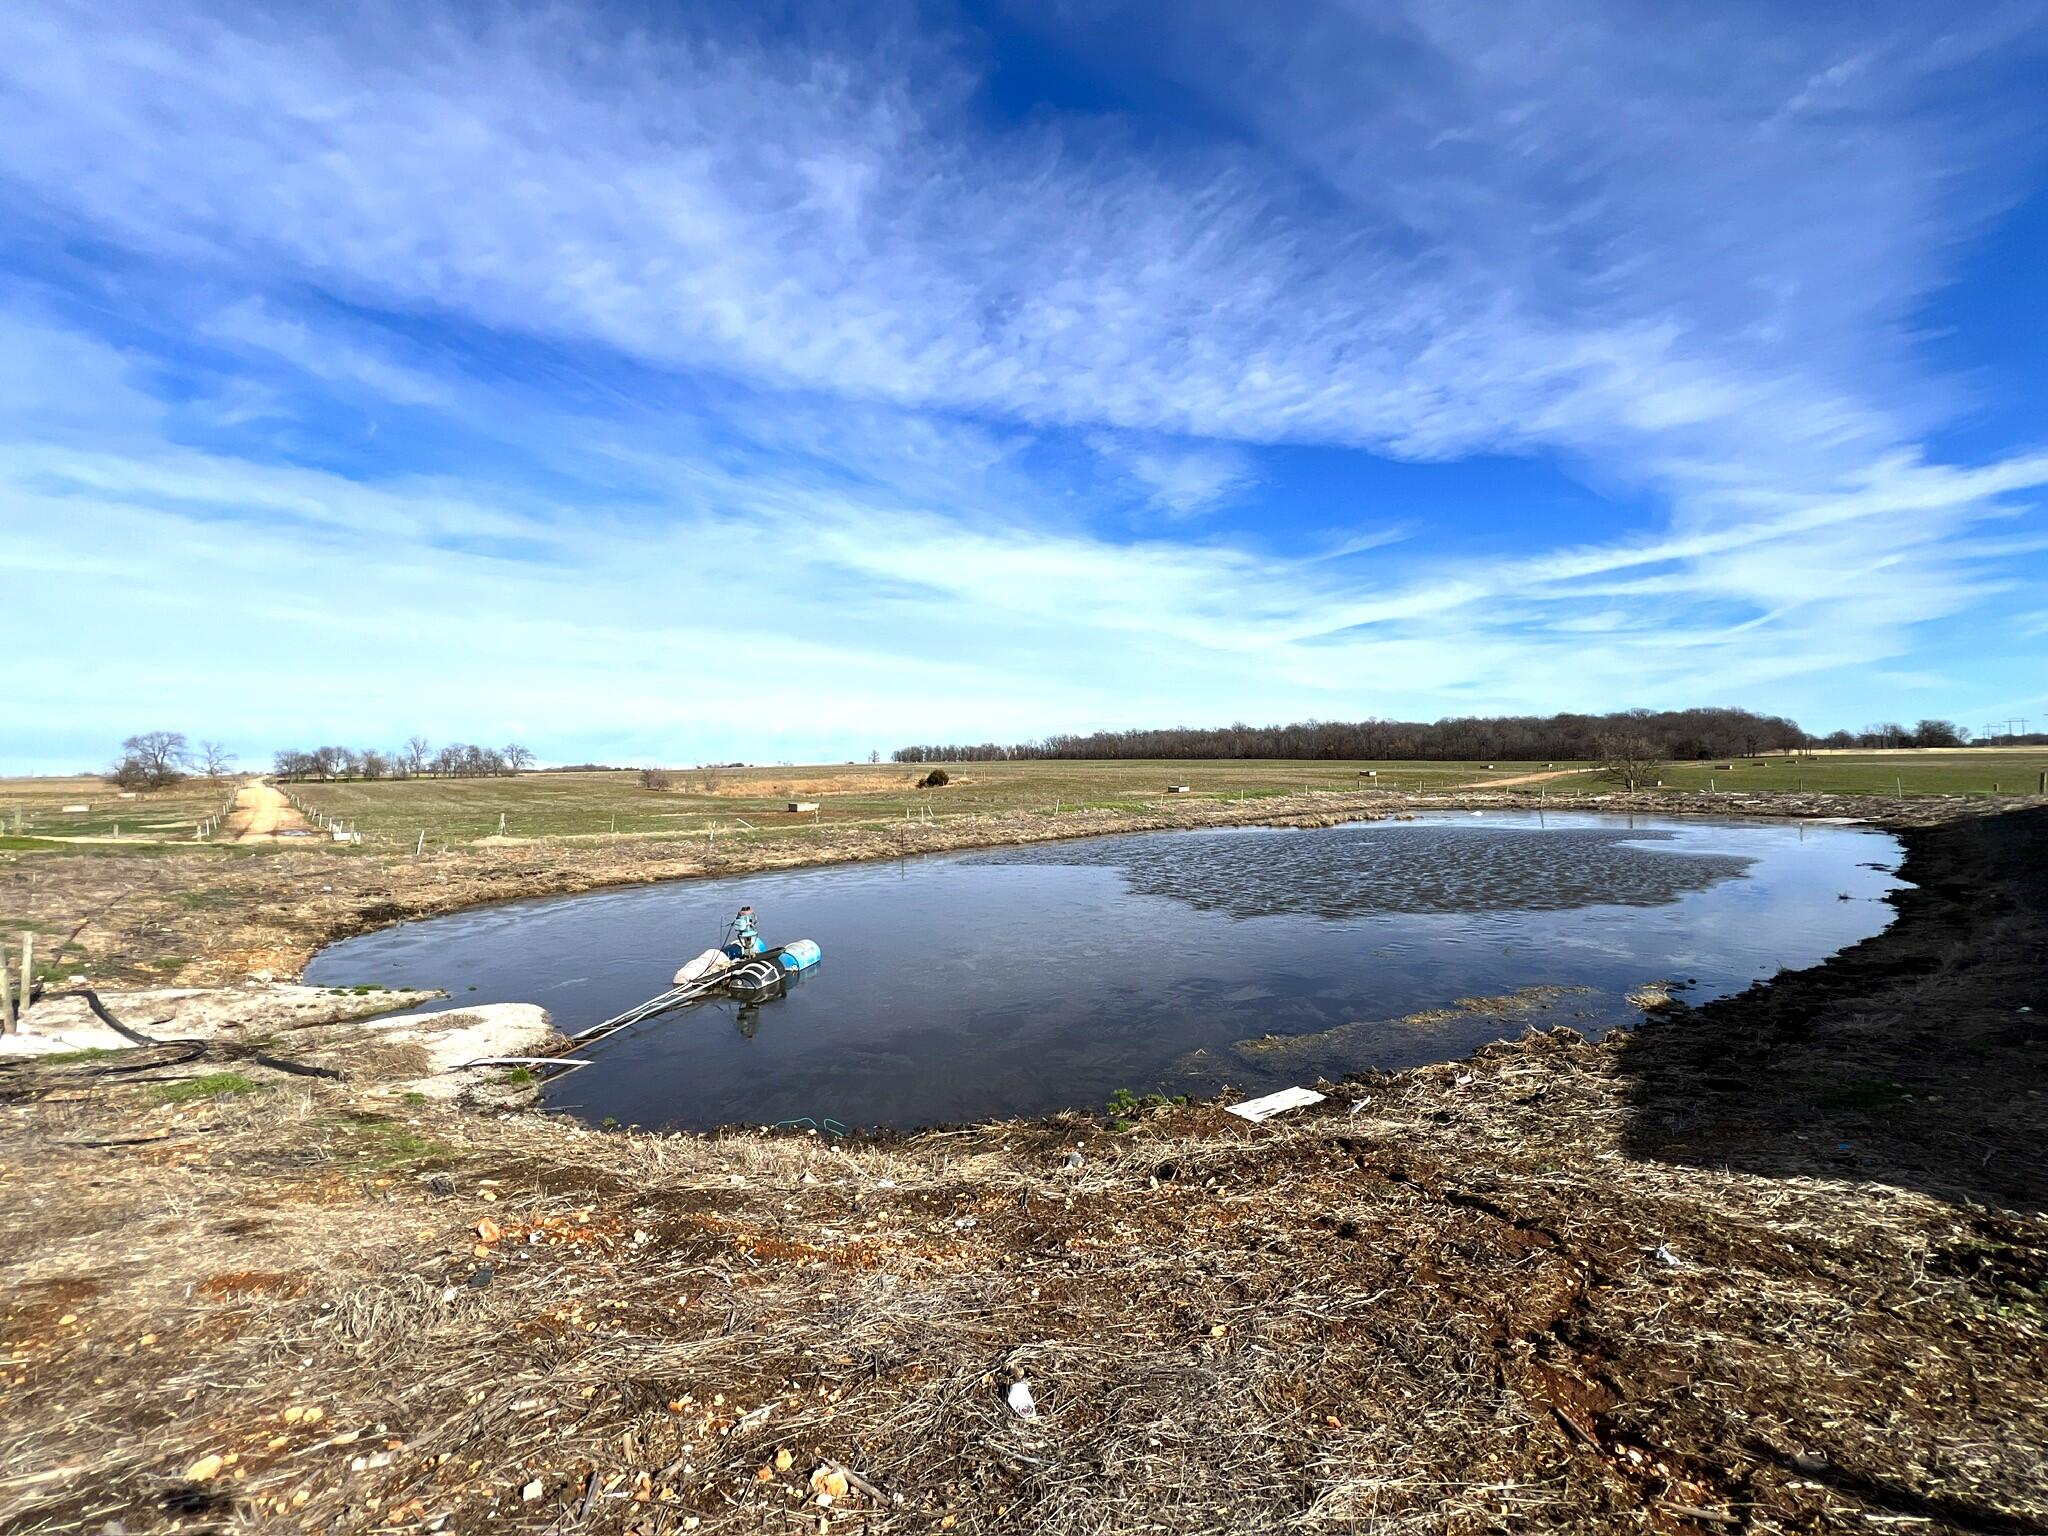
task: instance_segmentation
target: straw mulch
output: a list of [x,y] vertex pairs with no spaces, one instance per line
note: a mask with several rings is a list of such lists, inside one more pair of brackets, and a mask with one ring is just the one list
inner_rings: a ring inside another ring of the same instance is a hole
[[[1450,1065],[1337,1086],[1325,1104],[1255,1127],[1203,1105],[1152,1111],[1126,1133],[1088,1116],[843,1145],[786,1133],[706,1137],[603,1133],[533,1114],[481,1114],[248,1067],[189,1094],[191,1062],[110,1075],[104,1060],[0,1068],[1,1526],[12,1532],[195,1529],[667,1531],[2031,1531],[2048,1527],[2048,1243],[2037,1152],[2048,1111],[2036,1010],[2048,935],[2048,868],[2039,816],[1914,832],[1900,922],[1832,965],[1595,1047],[1561,1030]],[[1943,1011],[1945,1059],[1879,1093],[1856,1047],[1933,996]]]

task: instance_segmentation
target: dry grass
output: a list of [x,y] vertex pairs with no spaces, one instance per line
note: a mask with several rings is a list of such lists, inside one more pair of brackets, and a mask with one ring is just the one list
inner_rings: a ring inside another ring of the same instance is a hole
[[[32,926],[43,971],[54,978],[81,974],[96,982],[212,984],[259,973],[295,976],[319,946],[354,932],[499,899],[576,893],[601,887],[851,861],[897,859],[953,850],[1152,830],[1250,824],[1323,825],[1420,809],[1533,807],[1534,789],[1403,795],[1384,791],[1156,801],[1134,807],[1053,805],[919,821],[842,822],[707,839],[643,838],[542,840],[525,844],[432,849],[420,860],[385,849],[169,847],[129,853],[104,845],[91,852],[0,849],[0,935]],[[1849,796],[1787,793],[1755,797],[1739,807],[1745,814],[1858,817],[1898,825],[1926,825],[1994,810],[1983,800],[1926,798],[1904,802]],[[1731,802],[1710,795],[1549,795],[1550,808],[1725,815]]]
[[[2048,1118],[2035,1013],[2048,1012],[2048,816],[1913,832],[1900,922],[1833,963],[1596,1047],[1560,1031],[1455,1064],[1345,1085],[1322,1107],[1252,1127],[1206,1104],[1144,1111],[1127,1134],[1084,1116],[839,1145],[800,1135],[610,1135],[546,1117],[393,1104],[370,1075],[320,1084],[237,1064],[261,1091],[166,1104],[153,1077],[214,1070],[205,1062],[116,1076],[100,1058],[0,1068],[1,1530],[234,1527],[322,1530],[855,1531],[2034,1531],[2048,1524],[2048,1186],[2037,1156]],[[309,903],[306,931],[368,897],[347,884]],[[1003,1394],[1028,1379],[1042,1414],[1021,1420]],[[827,1508],[810,1480],[857,1477]],[[1877,1075],[1908,1095],[1861,1091]]]
[[[417,1114],[405,1134],[461,1154],[388,1160],[385,1122],[348,1117],[325,1089],[278,1083],[263,1104],[144,1109],[114,1090],[9,1110],[17,1155],[0,1190],[9,1272],[6,1506],[11,1529],[147,1528],[183,1512],[325,1529],[512,1528],[810,1530],[1021,1529],[1056,1531],[1682,1529],[1686,1507],[1762,1528],[1817,1529],[1895,1508],[1860,1488],[1876,1480],[1969,1503],[1978,1530],[2048,1514],[2030,1453],[2042,1424],[2042,1319],[1986,1313],[1967,1279],[1935,1274],[1930,1258],[1973,1240],[1973,1216],[1929,1197],[1841,1181],[1699,1174],[1618,1154],[1623,1086],[1612,1054],[1563,1037],[1381,1082],[1320,1112],[1255,1129],[1205,1106],[1156,1112],[1123,1137],[1076,1119],[841,1148],[808,1138],[605,1135],[540,1119]],[[879,1492],[817,1505],[809,1474],[845,1466]],[[1041,1417],[1022,1421],[1003,1398],[1013,1379],[1030,1382]],[[185,1475],[208,1455],[235,1459],[204,1481]]]

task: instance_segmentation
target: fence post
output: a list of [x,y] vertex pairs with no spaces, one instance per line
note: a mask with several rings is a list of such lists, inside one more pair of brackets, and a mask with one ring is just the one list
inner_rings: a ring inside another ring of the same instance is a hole
[[24,1014],[31,1001],[34,934],[32,930],[24,930],[21,935],[22,947],[20,967],[20,1012]]
[[10,1034],[15,1032],[16,1024],[10,983],[6,973],[6,955],[4,943],[0,943],[0,1034]]

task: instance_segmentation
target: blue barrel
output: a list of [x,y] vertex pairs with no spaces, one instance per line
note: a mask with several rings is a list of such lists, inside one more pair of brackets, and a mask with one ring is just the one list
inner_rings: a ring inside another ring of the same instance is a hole
[[783,969],[794,972],[805,971],[817,965],[821,958],[821,949],[815,941],[802,939],[783,946],[777,958]]

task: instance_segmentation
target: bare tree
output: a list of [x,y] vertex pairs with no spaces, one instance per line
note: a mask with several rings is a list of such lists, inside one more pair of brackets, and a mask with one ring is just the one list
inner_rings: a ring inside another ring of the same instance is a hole
[[1664,762],[1655,744],[1645,737],[1631,734],[1614,734],[1600,736],[1596,742],[1596,758],[1604,777],[1632,788],[1653,781]]
[[191,755],[183,733],[168,731],[151,731],[129,736],[121,745],[122,754],[109,776],[124,787],[154,789],[164,787],[180,780]]
[[428,738],[416,733],[408,737],[402,750],[402,757],[406,774],[415,777],[423,775],[428,769],[431,758],[431,750]]
[[651,791],[666,791],[673,787],[673,776],[664,770],[653,768],[646,768],[639,772],[639,784],[641,788]]
[[510,743],[501,750],[501,755],[508,771],[515,774],[533,765],[536,760],[534,753],[523,745],[516,743]]
[[235,754],[227,750],[224,743],[203,739],[199,744],[199,758],[205,777],[217,783],[231,772],[237,759]]

